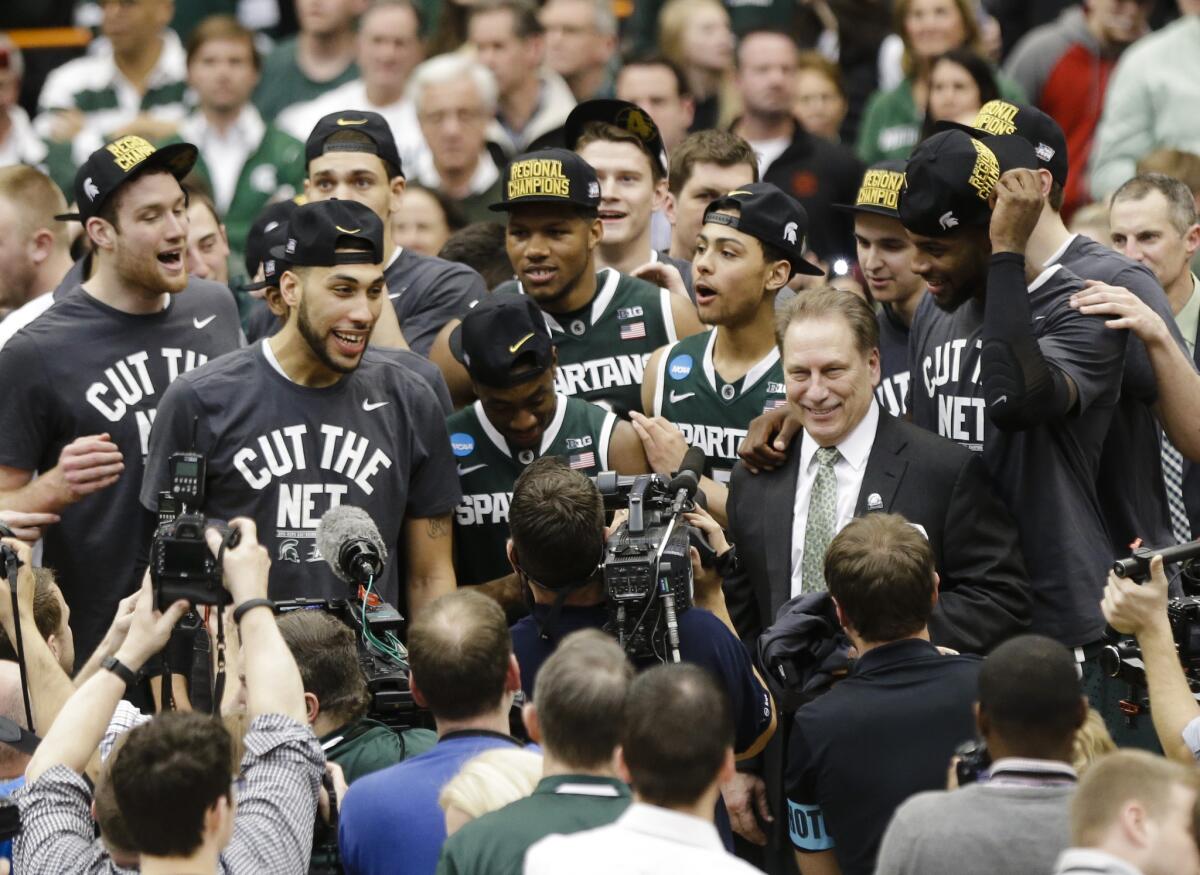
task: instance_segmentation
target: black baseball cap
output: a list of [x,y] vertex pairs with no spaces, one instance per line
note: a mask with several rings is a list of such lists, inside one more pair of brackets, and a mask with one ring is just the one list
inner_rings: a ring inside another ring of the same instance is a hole
[[355,201],[340,199],[332,199],[305,204],[296,208],[288,221],[286,242],[269,250],[269,256],[295,266],[332,266],[342,264],[382,264],[384,255],[382,222],[372,209]]
[[926,236],[944,236],[959,228],[987,226],[992,218],[991,197],[1002,173],[1017,168],[1037,169],[1038,161],[1031,143],[1016,135],[973,137],[960,130],[948,130],[931,136],[917,146],[906,165],[905,182],[899,201],[899,218],[908,230]]
[[564,204],[590,210],[598,209],[600,202],[600,186],[594,169],[573,151],[555,148],[549,148],[516,156],[504,169],[502,176],[501,201],[490,205],[492,211],[507,211],[524,204]]
[[592,99],[577,104],[567,117],[563,127],[564,142],[567,148],[574,150],[588,123],[597,122],[609,124],[631,133],[639,139],[653,161],[657,162],[663,176],[667,175],[669,167],[665,146],[658,128],[647,111],[632,102],[615,99]]
[[[524,294],[490,294],[479,301],[453,330],[449,338],[449,345],[453,355],[468,371],[473,379],[486,386],[505,388],[530,381],[546,371],[553,363],[554,347],[544,316],[534,301]],[[528,360],[532,367],[513,375],[512,367],[518,360]]]
[[79,212],[56,215],[56,219],[64,221],[73,220],[83,222],[97,215],[110,196],[130,177],[148,168],[160,168],[169,172],[178,180],[182,180],[194,166],[198,153],[197,147],[189,143],[179,143],[157,148],[141,137],[130,135],[118,139],[94,151],[76,172],[74,183],[74,197]]
[[[262,210],[251,226],[246,238],[245,249],[245,267],[248,276],[253,276],[262,264],[265,271],[267,262],[273,262],[272,267],[276,268],[275,277],[285,269],[279,266],[282,260],[272,258],[269,253],[274,247],[287,245],[287,221],[298,206],[294,200],[289,199],[270,204]],[[264,288],[278,283],[265,281],[260,283],[253,283],[244,287],[248,290]]]
[[[376,155],[393,166],[398,175],[404,176],[402,163],[393,135],[387,122],[380,114],[368,111],[345,110],[324,116],[316,123],[305,144],[305,157],[306,167],[317,157],[330,152],[360,152]],[[329,142],[333,136],[351,131],[364,135],[369,142],[357,142],[353,139]]]
[[1067,143],[1063,130],[1053,118],[1036,107],[999,99],[984,103],[970,126],[949,122],[939,124],[939,129],[959,128],[977,137],[1012,135],[1020,136],[1032,145],[1040,167],[1049,171],[1053,179],[1062,186],[1066,186],[1069,168]]
[[898,206],[900,193],[904,183],[905,160],[893,160],[880,161],[870,166],[865,172],[854,204],[833,204],[832,208],[841,212],[860,213],[871,213],[894,219],[899,219]]
[[[729,226],[769,244],[787,255],[793,272],[816,276],[825,276],[824,272],[803,257],[808,229],[808,217],[804,208],[799,202],[772,183],[756,182],[732,191],[710,203],[704,213],[704,223],[715,223]],[[739,209],[739,216],[732,216],[718,211],[728,209]]]

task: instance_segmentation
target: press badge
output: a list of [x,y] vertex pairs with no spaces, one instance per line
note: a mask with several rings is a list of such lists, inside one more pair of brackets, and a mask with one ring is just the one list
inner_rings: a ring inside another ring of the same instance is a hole
[[788,800],[788,818],[790,838],[796,848],[804,852],[817,852],[833,849],[835,844],[825,827],[823,813],[818,805],[804,805]]

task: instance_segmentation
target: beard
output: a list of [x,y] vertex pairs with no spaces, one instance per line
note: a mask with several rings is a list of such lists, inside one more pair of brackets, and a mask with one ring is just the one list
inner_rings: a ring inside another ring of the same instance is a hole
[[310,320],[306,299],[302,298],[299,304],[297,324],[300,334],[315,357],[326,367],[332,371],[343,374],[353,373],[361,362],[361,355],[354,364],[348,366],[336,362],[329,353],[327,346],[328,336],[323,337],[319,335]]

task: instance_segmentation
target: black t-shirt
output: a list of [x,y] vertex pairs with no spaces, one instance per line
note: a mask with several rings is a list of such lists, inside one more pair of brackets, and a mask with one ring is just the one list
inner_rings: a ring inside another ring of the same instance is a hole
[[[1130,542],[1137,537],[1154,546],[1173,543],[1162,471],[1159,426],[1151,407],[1158,399],[1157,383],[1145,344],[1129,331],[1120,398],[1104,443],[1097,482],[1098,495],[1108,530],[1114,555],[1128,555]],[[1161,317],[1175,342],[1188,353],[1166,296],[1156,277],[1148,268],[1085,236],[1076,235],[1057,261],[1077,276],[1128,288]]]
[[206,516],[224,521],[240,515],[252,517],[271,558],[270,596],[275,599],[344,597],[348,588],[334,577],[316,546],[315,535],[320,518],[334,505],[362,507],[374,520],[390,553],[377,591],[392,605],[398,604],[403,523],[407,517],[432,517],[450,513],[461,498],[442,411],[431,389],[392,359],[368,349],[357,369],[328,388],[311,388],[296,384],[282,374],[264,352],[265,340],[179,380],[163,400],[152,436],[141,501],[152,510],[167,482],[169,454],[190,447],[193,417],[199,417],[195,447],[208,458]]
[[405,248],[384,271],[388,295],[394,306],[405,340],[414,352],[427,356],[438,333],[447,322],[454,318],[462,318],[473,304],[486,295],[487,289],[482,277],[470,267],[433,256],[420,255]]
[[978,696],[979,657],[962,655],[944,656],[926,640],[906,639],[875,647],[858,659],[849,676],[797,712],[789,739],[785,785],[788,829],[793,845],[802,853],[833,850],[843,875],[871,875],[884,832],[896,808],[906,799],[921,791],[944,789],[948,764],[956,746],[976,736],[972,706]]
[[952,313],[941,311],[928,296],[919,307],[910,332],[910,357],[912,376],[911,414],[915,424],[981,452],[996,489],[1017,522],[1034,596],[1034,629],[1072,646],[1098,641],[1104,624],[1099,605],[1112,553],[1095,486],[1102,443],[1107,435],[1119,394],[1126,333],[1106,328],[1102,318],[1083,315],[1067,305],[1070,295],[1084,284],[1071,272],[1055,264],[1040,275],[1028,289],[1034,334],[1046,361],[1070,377],[1078,391],[1078,402],[1071,416],[1021,431],[999,431],[986,416],[980,353],[984,306],[978,299],[969,300]]
[[124,470],[117,483],[64,509],[61,523],[45,529],[43,563],[54,570],[70,607],[78,660],[85,660],[104,633],[119,600],[137,586],[149,534],[137,499],[151,425],[168,385],[180,375],[239,347],[241,335],[236,306],[226,287],[192,278],[184,291],[170,297],[167,309],[150,315],[131,315],[106,306],[79,287],[61,292],[53,305],[9,339],[0,354],[0,464],[27,471],[48,471],[56,465],[60,451],[79,436],[108,433],[124,455]]
[[877,315],[879,334],[880,364],[880,383],[876,388],[875,393],[881,409],[896,417],[903,417],[906,412],[909,389],[909,366],[908,357],[909,329],[888,305],[883,304]]

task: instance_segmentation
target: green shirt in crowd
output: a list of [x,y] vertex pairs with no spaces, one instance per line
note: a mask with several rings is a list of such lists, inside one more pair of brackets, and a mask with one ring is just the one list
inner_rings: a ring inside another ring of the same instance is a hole
[[279,42],[274,49],[264,60],[259,84],[254,95],[254,102],[265,120],[272,121],[285,108],[295,103],[312,100],[330,90],[359,77],[359,69],[353,62],[339,75],[328,81],[318,82],[309,78],[297,64],[297,39],[293,37]]

